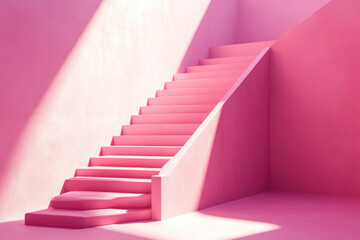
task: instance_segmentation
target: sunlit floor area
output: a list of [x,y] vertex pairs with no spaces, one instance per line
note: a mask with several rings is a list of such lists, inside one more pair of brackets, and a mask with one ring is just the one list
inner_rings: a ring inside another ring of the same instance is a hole
[[141,222],[106,226],[79,230],[59,229],[53,228],[25,226],[22,221],[0,222],[0,239],[9,240],[15,239],[30,240],[49,239],[53,240],[62,239],[93,240],[130,239],[169,239],[173,240],[180,239],[235,239],[254,240],[267,239],[276,240],[289,239],[294,240],[339,239],[343,240],[352,239],[360,239],[360,198],[318,195],[282,192],[268,192],[199,211],[160,222]]

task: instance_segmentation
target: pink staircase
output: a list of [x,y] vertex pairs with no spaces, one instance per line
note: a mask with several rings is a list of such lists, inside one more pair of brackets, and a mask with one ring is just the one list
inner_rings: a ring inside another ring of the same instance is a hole
[[150,98],[146,107],[141,107],[138,115],[131,117],[131,123],[122,127],[121,136],[114,136],[111,145],[102,147],[100,156],[91,158],[88,167],[77,169],[74,177],[66,180],[60,195],[53,198],[48,209],[25,214],[25,225],[31,225],[70,228],[82,228],[133,221],[148,220],[152,219],[151,210],[151,176],[159,174],[161,169],[183,146],[229,89],[250,64],[262,48],[270,46],[271,42],[223,46],[213,48],[209,55],[218,57],[199,61],[200,65],[186,68],[186,73],[175,74],[172,82],[166,82],[164,89],[156,92],[156,97]]

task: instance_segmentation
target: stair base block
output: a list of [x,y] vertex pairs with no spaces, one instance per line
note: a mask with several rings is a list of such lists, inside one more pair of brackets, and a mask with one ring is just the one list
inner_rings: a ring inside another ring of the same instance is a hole
[[111,224],[123,223],[127,222],[138,221],[151,220],[151,209],[138,209],[134,210],[116,209],[87,210],[66,210],[54,209],[51,208],[47,209],[25,214],[25,225],[38,226],[52,227],[65,228],[77,229],[93,227]]

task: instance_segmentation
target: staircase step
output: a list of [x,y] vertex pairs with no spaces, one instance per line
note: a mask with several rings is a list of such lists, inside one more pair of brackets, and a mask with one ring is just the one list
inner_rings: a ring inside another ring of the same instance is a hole
[[216,105],[217,104],[211,104],[207,105],[183,105],[163,106],[152,106],[140,107],[140,114],[145,114],[143,115],[152,114],[161,114],[182,113],[210,113]]
[[230,87],[230,85],[226,87],[222,87],[202,88],[192,88],[176,89],[172,89],[158,90],[156,93],[156,97],[160,97],[177,96],[181,96],[198,95],[202,95],[221,94],[225,94],[228,90]]
[[50,206],[56,209],[61,209],[84,210],[114,208],[130,209],[135,208],[151,208],[151,194],[123,193],[103,192],[81,191],[72,191],[57,196],[52,199]]
[[[190,137],[192,135],[173,135],[175,136],[167,135],[125,135],[120,136],[114,136],[112,143],[114,145],[126,145],[137,146],[135,145],[144,146],[183,146]],[[150,115],[139,115],[145,117],[140,119],[139,118],[133,119],[133,123],[139,124],[150,123],[161,123],[160,119],[153,118],[154,115],[148,114]],[[151,116],[148,120],[146,116]],[[157,114],[161,116],[162,114]],[[166,120],[170,121],[171,119]]]
[[234,57],[216,58],[204,59],[199,61],[199,64],[202,65],[222,64],[233,63],[246,63],[250,64],[256,57],[257,56],[237,56],[239,57]]
[[238,44],[228,45],[219,46],[211,47],[209,50],[209,57],[212,58],[219,58],[232,57],[241,56],[258,55],[262,49],[266,48],[267,47],[271,47],[274,42],[275,41],[265,41],[263,42],[255,42]]
[[154,175],[156,175],[160,172],[160,168],[150,168],[128,167],[88,167],[86,168],[81,168],[76,170],[75,175],[75,176],[96,177],[103,177],[124,178],[150,178]]
[[191,105],[195,104],[197,105],[206,104],[204,105],[211,104],[215,104],[219,102],[223,96],[223,94],[214,94],[212,95],[201,95],[181,96],[177,96],[161,97],[149,98],[148,101],[148,106],[161,105]]
[[55,209],[52,208],[25,214],[25,224],[27,225],[52,227],[69,228],[77,229],[120,223],[134,221],[140,221],[147,220],[151,219],[151,209],[133,209],[129,210],[119,209],[109,209],[87,210],[71,210]]
[[160,168],[162,167],[169,161],[170,157],[152,156],[101,156],[97,157],[94,157],[90,158],[89,166],[103,166],[124,167],[141,167]]
[[204,72],[184,73],[175,74],[173,77],[173,81],[186,80],[202,79],[215,78],[233,77],[237,77],[241,75],[244,71],[244,68],[243,70],[239,69],[240,70],[224,71],[216,71]]
[[122,135],[192,135],[196,130],[199,126],[201,124],[139,124],[135,125],[124,125],[122,128]]
[[134,124],[167,124],[165,123],[169,124],[180,123],[178,124],[187,123],[202,123],[207,116],[209,114],[205,113],[187,113],[183,114],[152,114],[140,115],[132,116],[131,119],[131,123]]
[[186,72],[188,73],[203,72],[220,71],[224,71],[231,70],[233,71],[246,69],[249,65],[249,63],[247,62],[245,63],[235,63],[217,64],[213,65],[197,66],[191,66],[186,68]]
[[203,87],[207,88],[212,87],[228,87],[228,88],[235,83],[235,81],[239,78],[235,77],[231,77],[233,78],[218,78],[202,79],[198,79],[182,81],[178,81],[166,82],[165,85],[165,89],[170,89],[189,88],[199,88]]
[[105,147],[101,147],[101,154],[102,156],[113,155],[119,155],[140,156],[173,156],[182,148],[179,146],[103,146]]
[[151,193],[151,179],[125,178],[116,178],[94,177],[75,177],[65,180],[63,192],[76,191],[91,191],[112,192],[135,193]]

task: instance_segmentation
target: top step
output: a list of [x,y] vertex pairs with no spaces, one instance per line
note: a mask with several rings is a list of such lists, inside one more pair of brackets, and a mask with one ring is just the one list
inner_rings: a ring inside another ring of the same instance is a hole
[[258,55],[261,50],[267,47],[271,47],[274,42],[275,41],[266,41],[264,42],[257,42],[240,44],[228,45],[211,47],[209,51],[209,57],[212,58],[223,58],[230,57],[243,56]]
[[203,66],[204,65],[212,65],[219,64],[238,63],[249,63],[249,64],[257,57],[255,56],[237,56],[239,57],[234,57],[216,58],[204,59],[199,61],[199,65]]
[[203,66],[191,66],[186,68],[186,73],[205,72],[225,71],[228,71],[242,69],[246,69],[250,63],[251,62],[246,62],[244,63],[233,63],[219,64],[215,64]]

